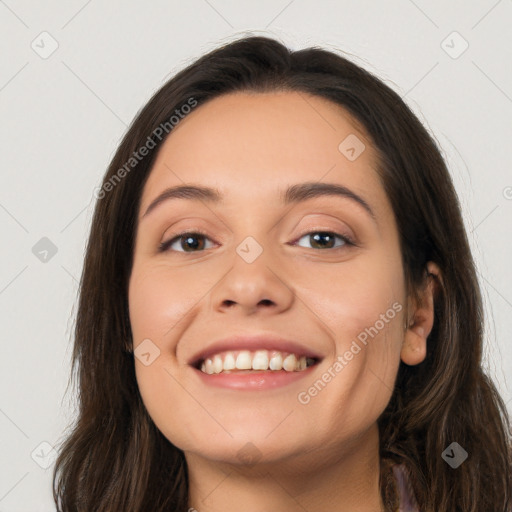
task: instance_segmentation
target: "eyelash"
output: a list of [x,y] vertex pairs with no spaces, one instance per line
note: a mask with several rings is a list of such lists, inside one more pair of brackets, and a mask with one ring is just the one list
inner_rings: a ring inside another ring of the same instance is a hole
[[[340,239],[345,243],[341,246],[325,249],[322,250],[330,250],[342,249],[347,246],[355,246],[356,244],[352,238],[346,235],[342,235],[336,232],[318,229],[320,230],[310,230],[300,235],[296,240],[293,245],[297,245],[296,242],[305,236],[320,233],[332,235]],[[164,252],[169,251],[169,247],[173,245],[173,243],[186,235],[198,235],[206,237],[204,238],[209,238],[206,232],[199,229],[194,231],[189,230],[178,233],[169,240],[159,244],[159,252]],[[175,252],[180,252],[186,254],[188,251],[172,251]],[[204,252],[205,248],[203,251],[189,251],[192,252]],[[321,250],[323,249],[316,249]]]

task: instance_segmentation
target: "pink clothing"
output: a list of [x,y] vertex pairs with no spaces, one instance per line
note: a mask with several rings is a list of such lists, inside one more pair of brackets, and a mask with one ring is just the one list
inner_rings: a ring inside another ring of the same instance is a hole
[[405,465],[401,464],[399,465],[394,465],[393,470],[397,483],[399,498],[399,512],[420,512],[416,500],[408,475]]

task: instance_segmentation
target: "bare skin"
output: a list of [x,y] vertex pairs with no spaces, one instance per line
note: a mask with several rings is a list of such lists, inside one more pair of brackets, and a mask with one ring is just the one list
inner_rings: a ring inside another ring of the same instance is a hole
[[[433,326],[433,284],[427,284],[417,304],[406,294],[397,227],[389,201],[376,172],[376,155],[370,141],[343,109],[321,98],[294,92],[257,94],[243,93],[225,95],[197,108],[178,124],[162,146],[143,191],[129,291],[130,317],[135,347],[148,338],[161,353],[148,367],[135,358],[137,382],[146,408],[156,425],[169,441],[185,452],[190,482],[189,504],[200,512],[322,511],[374,512],[384,510],[379,491],[379,439],[377,420],[390,400],[400,360],[412,366],[425,360],[426,339]],[[219,338],[247,334],[275,334],[297,341],[323,356],[309,376],[274,390],[249,391],[214,388],[204,384],[188,363],[193,355]],[[286,206],[279,195],[289,186],[306,182],[338,184],[363,198],[374,215],[354,199],[332,195],[316,196]],[[219,203],[183,198],[164,201],[144,215],[149,205],[167,187],[192,184],[217,188],[223,198]],[[366,146],[353,162],[337,146],[352,133]],[[250,264],[235,251],[250,236],[262,247],[262,253]],[[193,249],[183,236],[161,253],[158,244],[174,239],[178,233],[204,231],[207,236],[195,235]],[[359,335],[372,326],[378,330],[352,357],[347,353]],[[336,237],[331,245],[312,239],[320,231],[351,238],[353,246]],[[318,393],[308,391],[326,373],[332,377]],[[430,262],[428,271],[438,274],[438,268]],[[341,371],[335,363],[344,357]]]

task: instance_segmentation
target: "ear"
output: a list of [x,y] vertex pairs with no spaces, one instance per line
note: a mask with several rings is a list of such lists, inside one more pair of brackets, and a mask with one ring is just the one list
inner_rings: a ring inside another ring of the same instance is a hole
[[419,299],[418,304],[410,298],[405,320],[406,324],[406,328],[403,345],[401,351],[401,358],[404,363],[408,365],[416,365],[422,362],[426,358],[427,339],[432,329],[434,321],[434,303],[438,289],[438,283],[442,283],[442,276],[439,268],[434,262],[428,262],[426,266],[426,283],[422,290],[419,291]]

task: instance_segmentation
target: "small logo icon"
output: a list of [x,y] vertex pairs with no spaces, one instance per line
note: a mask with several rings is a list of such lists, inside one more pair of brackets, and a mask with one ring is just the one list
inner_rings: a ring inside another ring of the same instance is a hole
[[144,339],[137,347],[134,351],[134,355],[146,366],[151,365],[160,355],[160,350],[156,344],[149,339]]
[[32,248],[32,252],[41,262],[46,263],[57,253],[58,249],[52,241],[46,237],[42,237]]
[[31,453],[31,458],[42,468],[46,470],[53,464],[57,456],[57,452],[51,444],[43,440]]
[[59,45],[56,39],[50,34],[46,31],[42,31],[31,43],[31,48],[43,59],[47,59],[58,49]]
[[468,453],[456,442],[452,442],[442,453],[442,457],[451,467],[455,469],[461,465],[468,457]]
[[469,44],[465,38],[457,31],[452,31],[441,43],[441,48],[453,59],[457,59],[466,51],[469,46]]
[[364,143],[354,134],[350,134],[339,144],[338,149],[349,161],[353,162],[362,154],[365,149]]
[[254,465],[260,458],[261,460],[262,455],[261,451],[251,442],[247,442],[237,453],[237,458],[244,464],[248,466]]
[[263,251],[262,247],[252,236],[248,236],[237,247],[236,251],[242,259],[248,263],[252,263],[260,256]]

